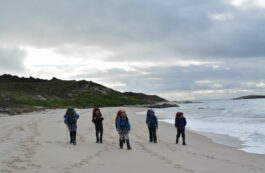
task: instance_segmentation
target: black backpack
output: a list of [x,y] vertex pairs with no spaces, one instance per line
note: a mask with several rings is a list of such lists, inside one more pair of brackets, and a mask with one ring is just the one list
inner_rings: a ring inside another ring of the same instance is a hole
[[69,121],[73,123],[76,122],[77,118],[76,120],[76,114],[74,110],[75,109],[69,109],[68,113],[67,114]]

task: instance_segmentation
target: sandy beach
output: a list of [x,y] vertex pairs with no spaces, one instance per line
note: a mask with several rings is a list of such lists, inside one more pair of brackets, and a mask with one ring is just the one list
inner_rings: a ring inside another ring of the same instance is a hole
[[147,110],[142,108],[122,108],[126,110],[131,123],[132,129],[130,135],[132,150],[123,149],[119,149],[118,142],[118,135],[114,126],[114,120],[116,112],[121,108],[115,107],[116,108],[102,108],[102,113],[104,117],[104,131],[103,144],[96,144],[94,124],[91,121],[91,109],[76,110],[80,115],[78,126],[77,146],[69,145],[66,127],[63,122],[63,116],[66,110],[50,110],[39,112],[35,112],[17,116],[10,116],[0,117],[0,173],[7,173],[16,172],[27,173],[76,173],[91,172],[95,173],[112,172],[118,173],[122,172],[133,173],[137,172],[154,173],[158,172],[177,173],[221,173],[225,172],[232,173],[265,173],[265,156],[246,153],[235,148],[214,143],[208,138],[187,130],[187,146],[177,145],[175,143],[176,130],[172,125],[160,122],[159,127],[159,139],[158,144],[149,143],[147,128],[145,124],[145,116],[137,115],[136,112],[141,112]]

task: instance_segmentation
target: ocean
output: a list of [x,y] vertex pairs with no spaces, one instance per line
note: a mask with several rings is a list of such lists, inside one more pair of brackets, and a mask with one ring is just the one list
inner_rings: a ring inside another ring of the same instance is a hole
[[[225,100],[203,101],[201,103],[181,104],[177,107],[161,109],[154,109],[159,119],[162,121],[173,124],[174,122],[175,115],[177,111],[182,111],[188,122],[187,128],[194,131],[200,132],[204,134],[210,133],[229,136],[230,137],[238,139],[240,142],[240,150],[251,153],[260,154],[265,154],[265,99],[252,99],[248,100]],[[234,142],[228,138],[223,138],[223,137],[218,140],[212,135],[207,135],[215,141],[223,144],[227,144],[231,143],[231,147]],[[143,112],[139,114],[144,114]]]

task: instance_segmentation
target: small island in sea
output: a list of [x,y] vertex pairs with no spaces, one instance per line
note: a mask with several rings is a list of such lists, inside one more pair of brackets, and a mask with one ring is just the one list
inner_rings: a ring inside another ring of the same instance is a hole
[[237,100],[246,99],[265,99],[265,95],[248,95],[246,96],[239,97],[237,98],[233,98],[233,100]]

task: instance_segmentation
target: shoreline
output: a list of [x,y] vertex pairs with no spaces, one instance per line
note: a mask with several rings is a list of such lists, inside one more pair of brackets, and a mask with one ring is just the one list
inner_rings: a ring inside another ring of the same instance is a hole
[[[215,143],[223,145],[234,148],[237,150],[238,150],[251,154],[255,154],[257,153],[253,153],[247,152],[243,150],[240,149],[243,149],[244,145],[243,146],[244,142],[245,141],[242,141],[238,138],[227,135],[215,133],[208,132],[204,132],[194,131],[195,133],[200,134],[207,137],[213,141]],[[263,155],[265,154],[260,154]],[[193,131],[192,129],[191,131]]]
[[[91,117],[92,109],[75,109],[81,115],[78,121],[77,142],[76,146],[70,145],[67,139],[67,131],[62,119],[65,112],[64,109],[49,110],[24,114],[19,116],[10,116],[2,117],[0,123],[1,132],[0,133],[0,151],[1,155],[0,160],[0,172],[42,173],[46,172],[57,173],[69,173],[73,172],[80,173],[90,171],[94,173],[100,173],[110,171],[121,173],[125,171],[129,173],[142,172],[144,169],[146,173],[157,173],[162,172],[173,173],[177,172],[182,173],[221,173],[225,172],[248,173],[263,173],[265,170],[265,156],[249,153],[227,146],[213,142],[210,138],[189,130],[188,129],[186,134],[187,142],[187,146],[175,143],[176,129],[169,124],[164,122],[159,122],[159,138],[157,144],[149,143],[148,129],[145,124],[145,116],[136,113],[147,109],[145,108],[115,107],[101,109],[104,119],[104,127],[103,144],[95,144],[95,128],[91,121]],[[121,150],[118,145],[118,135],[114,125],[115,115],[119,109],[123,109],[127,112],[131,125],[132,129],[129,135],[132,148],[130,151],[126,149]]]
[[[225,146],[235,150],[245,152],[243,153],[258,155],[264,155],[265,157],[265,154],[261,154],[249,152],[242,150],[245,146],[243,141],[236,137],[233,137],[228,135],[201,131],[193,130],[188,127],[185,129],[190,133],[204,137],[210,140],[211,142],[216,144]],[[20,114],[12,115],[7,114],[3,113],[0,113],[0,118],[5,117],[12,117],[21,116],[34,113],[38,113],[56,110],[64,110],[66,109],[61,109],[57,108],[59,109],[50,109],[38,110],[31,112],[24,112]],[[121,108],[137,109],[141,110],[145,110],[148,108],[143,107],[123,106],[121,107],[102,107],[101,109]],[[164,121],[168,119],[158,119],[159,122],[164,124],[168,126],[174,126],[173,124],[168,121]],[[83,109],[81,108],[77,108],[77,110],[79,110],[83,111],[92,109],[94,108],[87,108]],[[135,112],[135,115],[139,116],[143,116],[145,115],[136,114],[139,112]],[[223,142],[226,141],[228,142]]]
[[[265,158],[265,154],[261,154],[255,153],[247,152],[241,149],[244,147],[243,142],[244,141],[242,141],[235,137],[233,137],[226,135],[214,133],[208,132],[197,131],[187,128],[186,130],[187,134],[192,134],[192,136],[199,136],[200,138],[204,138],[214,145],[218,145],[224,147],[240,152],[251,155],[264,156]],[[170,126],[170,128],[172,128],[172,124],[168,122],[161,120],[158,121],[166,126]],[[230,141],[228,142],[224,142],[220,141],[223,139]],[[187,143],[188,145],[188,140]],[[181,140],[181,137],[180,138]]]
[[[214,143],[219,144],[233,148],[237,150],[238,150],[251,154],[256,154],[258,153],[245,152],[247,151],[241,150],[245,147],[244,145],[244,141],[240,140],[239,138],[230,136],[228,135],[215,133],[213,132],[208,132],[193,130],[188,127],[187,126],[186,131],[199,135],[206,137],[212,141]],[[159,119],[159,123],[160,122],[174,126],[175,125],[167,121],[162,120],[164,119]],[[265,154],[258,154],[259,155],[265,155]]]
[[[208,132],[196,130],[193,130],[188,127],[186,127],[186,131],[193,134],[206,138],[212,142],[212,143],[226,147],[228,147],[234,150],[242,152],[248,154],[258,155],[261,156],[265,156],[265,153],[263,154],[256,153],[250,152],[243,150],[244,147],[247,147],[247,145],[244,145],[244,141],[241,140],[237,137],[230,136],[225,134],[221,134],[212,132]],[[174,125],[172,122],[168,121],[170,119],[162,118],[158,119],[159,122],[171,127],[171,129]],[[141,112],[137,112],[137,114],[137,115],[141,116],[145,116],[143,115],[138,113],[142,113]]]
[[[187,116],[188,123],[187,128],[196,132],[204,135],[210,138],[217,143],[234,147],[245,152],[254,154],[265,155],[264,139],[264,122],[263,124],[265,118],[262,109],[255,109],[255,105],[260,108],[264,102],[243,101],[235,101],[231,100],[231,102],[213,102],[205,103],[201,105],[181,106],[180,108],[170,109],[165,109],[157,112],[158,117],[162,120],[169,123],[174,123],[174,119],[173,114],[178,111],[184,112]],[[202,107],[208,107],[204,110],[199,109]]]
[[[193,130],[188,127],[185,130],[192,134],[204,137],[208,139],[213,143],[224,146],[229,147],[232,149],[239,151],[241,151],[248,154],[260,155],[264,155],[265,157],[265,154],[261,154],[249,152],[242,150],[245,146],[243,141],[236,137],[233,137],[228,135],[201,131]],[[31,112],[24,112],[20,114],[12,115],[7,114],[3,113],[0,113],[0,118],[5,117],[12,117],[21,116],[34,113],[38,113],[50,111],[59,110],[66,110],[64,109],[57,108],[55,109],[50,109],[38,110]],[[145,107],[124,106],[120,107],[103,107],[100,109],[124,108],[135,109],[144,110],[148,109]],[[168,119],[158,119],[159,122],[164,124],[168,126],[174,126],[173,124],[168,121],[164,121]],[[92,109],[94,108],[86,108],[84,109],[80,108],[75,109],[83,111]],[[135,115],[138,116],[143,116],[145,115],[136,114],[139,112],[135,112]],[[226,142],[223,141],[228,141]]]

